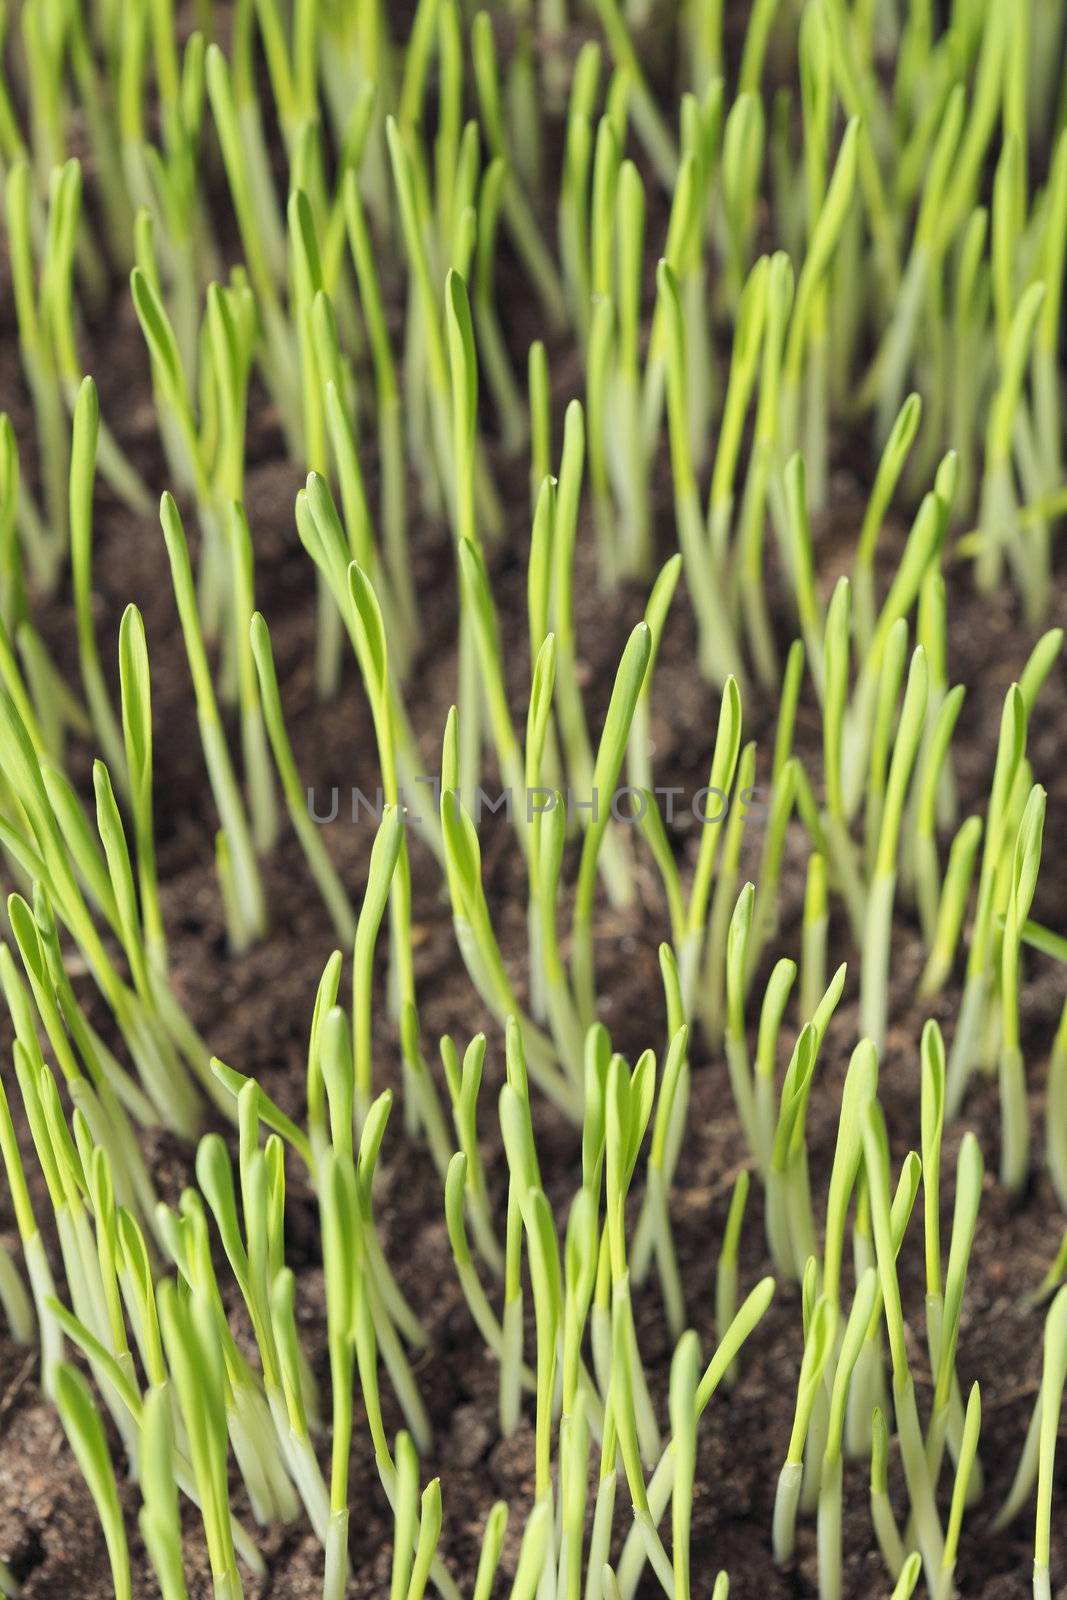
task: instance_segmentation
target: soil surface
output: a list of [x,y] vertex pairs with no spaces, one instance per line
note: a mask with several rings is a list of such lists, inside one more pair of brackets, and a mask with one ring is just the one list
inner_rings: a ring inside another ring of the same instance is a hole
[[[283,1108],[303,1117],[304,1056],[315,988],[335,936],[288,827],[264,868],[273,926],[268,941],[240,958],[228,953],[211,849],[216,820],[195,727],[191,690],[158,522],[134,517],[99,488],[94,571],[100,641],[112,683],[119,617],[131,599],[143,609],[150,647],[156,743],[156,818],[163,902],[176,992],[215,1053],[258,1079]],[[441,1472],[444,1492],[443,1559],[469,1592],[485,1515],[498,1497],[513,1508],[501,1573],[510,1574],[532,1489],[533,1437],[529,1416],[513,1440],[498,1438],[495,1365],[474,1330],[451,1268],[440,1185],[424,1149],[405,1138],[398,1104],[387,1137],[375,1210],[384,1251],[430,1338],[415,1370],[435,1431],[424,1473]],[[958,1345],[961,1383],[982,1383],[984,1498],[966,1519],[958,1576],[962,1594],[992,1600],[1026,1593],[1033,1550],[1030,1512],[1001,1534],[990,1530],[1017,1461],[1039,1377],[1042,1312],[1023,1306],[1054,1254],[1064,1221],[1041,1173],[1017,1202],[987,1177]],[[775,1483],[788,1438],[800,1352],[800,1293],[786,1284],[744,1351],[736,1384],[716,1397],[703,1419],[692,1547],[697,1590],[707,1592],[719,1567],[730,1570],[732,1596],[767,1600],[816,1594],[814,1524],[802,1522],[795,1568],[779,1572],[770,1556],[770,1523]],[[292,519],[301,472],[286,461],[275,417],[258,391],[250,410],[247,506],[255,544],[257,600],[271,628],[285,708],[301,774],[320,796],[378,785],[370,715],[352,660],[335,701],[321,705],[314,692],[315,582]],[[37,1356],[0,1331],[0,1550],[31,1600],[106,1600],[112,1587],[94,1507],[40,1386]],[[671,1208],[689,1315],[706,1352],[712,1345],[714,1268],[733,1182],[747,1159],[721,1056],[698,1034],[693,1043],[691,1108]],[[950,567],[950,680],[968,687],[954,749],[962,812],[985,807],[1002,698],[1034,643],[1010,594],[978,598],[964,568]],[[439,874],[423,846],[414,846],[416,974],[425,1055],[434,1062],[439,1035],[489,1033],[481,1131],[493,1198],[502,1207],[505,1171],[493,1110],[502,1072],[502,1036],[478,1004],[458,958]],[[639,853],[634,906],[600,911],[597,954],[601,1015],[623,1053],[664,1046],[665,1021],[655,949],[668,930],[657,878]],[[413,484],[411,534],[423,632],[405,695],[427,774],[438,770],[441,732],[456,680],[453,548],[445,525],[420,513]],[[696,790],[704,780],[719,703],[694,669],[694,626],[683,584],[672,607],[656,676],[652,713],[657,781]],[[86,328],[86,365],[98,381],[104,416],[150,486],[166,484],[143,344],[125,288]],[[894,927],[892,1025],[880,1079],[896,1160],[919,1142],[918,1041],[926,1011],[913,1000],[923,955],[913,914],[902,903]],[[527,466],[490,448],[507,524],[489,557],[516,714],[528,690],[524,573],[530,535]],[[1041,696],[1029,738],[1035,777],[1049,789],[1045,855],[1034,915],[1060,926],[1067,881],[1060,830],[1067,827],[1067,675],[1059,662]],[[577,630],[591,726],[598,727],[624,638],[644,608],[640,585],[604,594],[596,580],[593,524],[583,519],[578,549]],[[826,1040],[808,1121],[813,1198],[821,1215],[844,1070],[858,1031],[858,965],[845,922],[835,916],[830,955],[851,965],[845,995]],[[863,432],[836,435],[828,511],[815,528],[823,593],[848,563],[873,469]],[[387,1593],[392,1527],[357,1405],[352,1474],[353,1597]],[[315,1200],[293,1170],[288,1203],[288,1261],[298,1275],[298,1320],[315,1373],[328,1390],[321,1266]],[[482,832],[484,876],[494,921],[519,992],[525,991],[525,928],[518,856],[503,820],[486,819]],[[1042,1145],[1047,1056],[1063,996],[1062,974],[1046,959],[1026,956],[1022,1008],[1035,1149]],[[320,1593],[321,1553],[305,1522],[261,1534],[270,1575],[247,1594],[298,1600]],[[845,1596],[889,1593],[867,1512],[867,1465],[858,1461],[846,1469]],[[991,1174],[997,1170],[999,1113],[994,1083],[978,1080],[947,1136],[942,1198],[949,1225],[955,1152],[965,1128],[977,1132]],[[577,1134],[540,1098],[535,1109],[547,1193],[562,1212],[577,1182]],[[0,376],[32,483],[33,428],[19,371],[10,295],[0,296]],[[794,822],[782,877],[779,933],[765,964],[798,950],[807,842]],[[923,1335],[922,1227],[912,1226],[901,1259],[920,1408],[930,1397]],[[653,1277],[638,1295],[639,1339],[653,1392],[664,1411],[670,1343]],[[374,827],[347,821],[326,828],[328,847],[354,898],[360,896]],[[504,321],[520,372],[534,325],[526,287],[504,255],[499,275]],[[69,681],[77,681],[70,593],[37,601],[37,624]],[[163,1130],[146,1138],[161,1195],[174,1201],[192,1174],[192,1150]],[[756,1183],[741,1242],[741,1293],[770,1271]],[[745,737],[759,739],[759,780],[769,774],[775,699],[754,689],[745,698]],[[376,1089],[398,1080],[399,1049],[380,986],[375,1045]],[[555,426],[583,382],[572,349],[551,348]],[[796,742],[813,775],[820,771],[817,711],[806,686]],[[656,533],[662,559],[675,548],[669,477],[658,464]],[[134,1523],[137,1493],[126,1485],[136,1597],[157,1593]],[[211,1595],[205,1551],[190,1531],[186,1562],[192,1600]],[[794,629],[771,550],[769,578],[777,638],[786,645]],[[960,995],[953,981],[932,1008],[950,1038]],[[92,750],[79,740],[69,750],[70,771],[87,788]],[[697,829],[680,817],[674,841],[684,860],[695,856]],[[882,540],[887,570],[904,535],[905,506]],[[1067,625],[1067,575],[1058,570],[1051,621]],[[107,1015],[87,984],[81,990],[94,1022],[110,1037]],[[1054,1539],[1054,1590],[1067,1581],[1067,1547]],[[0,1195],[0,1236],[16,1245],[7,1195]],[[1067,1504],[1067,1455],[1061,1452],[1056,1503]],[[755,872],[760,838],[749,833],[744,866]],[[372,500],[378,487],[372,437],[366,467]],[[388,1428],[401,1426],[385,1386]]]

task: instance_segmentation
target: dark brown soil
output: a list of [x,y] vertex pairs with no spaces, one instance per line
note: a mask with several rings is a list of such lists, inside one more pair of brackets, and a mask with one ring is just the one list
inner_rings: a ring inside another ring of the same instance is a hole
[[[265,867],[273,926],[269,941],[240,959],[228,954],[210,849],[215,819],[194,724],[190,687],[158,524],[134,518],[99,491],[95,571],[101,644],[111,667],[122,607],[134,599],[144,612],[152,660],[160,869],[176,991],[216,1054],[257,1077],[282,1106],[302,1116],[304,1054],[315,985],[335,938],[289,832]],[[417,1374],[436,1432],[425,1472],[441,1472],[446,1506],[441,1551],[465,1590],[470,1590],[484,1517],[495,1498],[513,1508],[502,1570],[510,1572],[531,1493],[532,1431],[498,1439],[495,1365],[479,1344],[451,1269],[439,1184],[424,1151],[404,1138],[398,1106],[385,1148],[377,1214],[384,1250],[430,1337]],[[1021,1307],[1055,1252],[1063,1221],[1042,1175],[1017,1204],[987,1178],[960,1339],[960,1380],[981,1380],[987,1495],[966,1521],[959,1574],[962,1592],[981,1600],[1005,1600],[1028,1587],[1033,1542],[1029,1515],[999,1536],[988,1526],[1013,1474],[1038,1379],[1042,1314]],[[746,1349],[737,1386],[717,1397],[704,1418],[694,1532],[695,1587],[707,1593],[718,1567],[731,1571],[731,1595],[772,1600],[817,1592],[813,1527],[803,1524],[795,1570],[778,1572],[770,1556],[770,1509],[791,1419],[800,1340],[799,1294],[785,1286]],[[301,773],[320,793],[378,784],[369,714],[352,661],[334,704],[318,704],[311,679],[316,619],[312,571],[296,537],[291,507],[301,476],[290,464],[261,395],[251,417],[247,504],[256,547],[258,601],[271,626],[283,695]],[[92,1503],[39,1386],[37,1358],[0,1331],[0,1550],[31,1600],[104,1600],[112,1588]],[[691,1318],[706,1350],[712,1342],[714,1268],[732,1184],[746,1157],[721,1058],[698,1037],[693,1048],[692,1106],[671,1210]],[[1001,701],[1033,643],[1009,595],[978,599],[964,570],[951,570],[951,678],[968,686],[955,748],[963,810],[985,805]],[[457,956],[438,873],[422,848],[415,848],[416,971],[425,1054],[433,1061],[441,1032],[490,1034],[481,1131],[493,1193],[502,1194],[505,1170],[492,1115],[502,1070],[502,1040],[475,1000]],[[623,1052],[662,1046],[665,1026],[655,952],[667,926],[653,874],[641,868],[639,904],[623,913],[603,908],[597,953],[602,1017]],[[455,677],[455,601],[450,542],[445,527],[416,516],[412,534],[424,635],[406,696],[427,773],[434,771]],[[667,629],[653,696],[658,780],[697,788],[705,773],[718,702],[695,673],[693,619],[680,589]],[[151,485],[165,483],[142,343],[126,293],[121,289],[88,336],[105,416]],[[924,1013],[911,999],[922,962],[916,927],[905,906],[895,926],[893,1024],[880,1082],[897,1158],[918,1142],[918,1040]],[[625,633],[642,612],[642,591],[598,592],[591,526],[582,525],[576,593],[578,634],[592,718],[603,709]],[[515,708],[527,690],[524,577],[529,525],[526,465],[496,462],[508,527],[490,556]],[[1067,777],[1062,769],[1067,681],[1060,663],[1043,693],[1029,740],[1035,775],[1049,790],[1045,859],[1035,915],[1059,924],[1067,876],[1057,843],[1067,820]],[[845,927],[834,924],[834,953],[851,959],[847,992],[828,1038],[808,1120],[813,1192],[819,1212],[834,1138],[841,1080],[857,1032],[856,961]],[[358,1414],[352,1467],[354,1597],[387,1593],[392,1529]],[[327,1384],[316,1204],[294,1171],[289,1201],[289,1261],[297,1272],[299,1320],[317,1375]],[[859,523],[869,467],[865,445],[840,437],[829,514],[816,529],[824,590],[845,564]],[[1044,960],[1028,958],[1022,1005],[1036,1149],[1041,1145],[1047,1052],[1062,998],[1061,974]],[[525,932],[516,859],[503,821],[483,826],[484,871],[496,928],[521,989]],[[319,1594],[322,1555],[305,1523],[263,1533],[270,1577],[248,1595],[299,1600]],[[865,1464],[847,1471],[845,1595],[889,1592],[867,1517]],[[539,1145],[549,1197],[562,1208],[577,1182],[576,1133],[539,1103]],[[995,1085],[978,1083],[946,1140],[945,1217],[952,1206],[951,1166],[964,1128],[973,1128],[995,1173],[999,1122]],[[639,1297],[640,1343],[655,1395],[664,1400],[670,1345],[653,1281]],[[901,1258],[921,1405],[928,1390],[922,1323],[921,1230],[913,1229]],[[19,376],[9,296],[0,326],[0,371],[31,478],[32,430]],[[796,954],[806,844],[795,824],[782,881],[780,954]],[[354,897],[360,893],[373,829],[340,820],[326,831],[331,852]],[[162,1194],[172,1200],[191,1174],[192,1151],[163,1131],[150,1138],[151,1165]],[[38,605],[41,632],[71,681],[76,681],[69,593]],[[756,1185],[740,1251],[743,1290],[769,1270]],[[776,705],[757,693],[745,703],[746,736],[760,738],[760,778],[766,778]],[[526,288],[504,269],[501,289],[517,354],[531,337]],[[376,1086],[397,1081],[398,1042],[380,1007],[376,1044]],[[556,421],[582,378],[563,348],[553,353]],[[186,1543],[191,1596],[211,1594],[204,1550],[192,1534]],[[813,773],[819,770],[816,716],[806,697],[796,737]],[[130,1532],[137,1600],[156,1592],[138,1536]],[[665,482],[657,528],[664,555],[674,546],[673,518]],[[953,983],[934,1008],[950,1035],[960,994]],[[1052,621],[1067,623],[1067,581],[1059,573]],[[7,1197],[0,1195],[0,1234],[16,1243]],[[72,772],[86,780],[91,751],[71,748]],[[677,849],[691,857],[696,833],[678,828]],[[776,605],[779,639],[791,638],[789,612]],[[1060,1542],[1054,1579],[1067,1582],[1067,1553]],[[106,1014],[87,992],[95,1023],[106,1029]],[[1058,1504],[1067,1492],[1067,1463],[1059,1470]],[[137,1495],[126,1489],[131,1531]]]

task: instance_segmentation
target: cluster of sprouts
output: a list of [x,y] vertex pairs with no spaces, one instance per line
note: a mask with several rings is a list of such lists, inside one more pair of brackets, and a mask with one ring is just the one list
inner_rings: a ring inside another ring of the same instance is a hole
[[[944,1228],[942,1137],[980,1074],[998,1087],[1000,1185],[1019,1196],[1042,1161],[1067,1206],[1067,1008],[1049,1059],[1043,1150],[1034,1147],[1020,992],[1030,956],[1060,970],[1067,939],[1033,919],[1047,805],[1028,732],[1064,639],[1051,620],[1053,531],[1066,510],[1060,356],[1067,222],[1064,18],[1052,0],[958,0],[941,23],[926,0],[755,0],[738,62],[726,61],[722,0],[521,0],[507,7],[420,0],[401,40],[382,0],[204,1],[184,34],[167,0],[24,0],[4,41],[0,96],[3,233],[36,463],[0,416],[0,852],[8,897],[0,976],[15,1041],[0,1073],[0,1147],[20,1253],[0,1245],[0,1305],[16,1342],[40,1347],[41,1375],[100,1514],[117,1600],[132,1596],[131,1539],[140,1537],[164,1600],[189,1600],[184,1538],[203,1538],[216,1600],[238,1600],[265,1570],[255,1528],[305,1518],[322,1548],[323,1600],[344,1600],[361,1485],[349,1482],[354,1428],[365,1428],[394,1522],[390,1598],[546,1600],[726,1599],[730,1577],[692,1565],[699,1441],[721,1394],[741,1383],[774,1295],[796,1310],[798,1365],[779,1379],[794,1408],[766,1540],[784,1567],[812,1518],[820,1600],[844,1595],[844,1479],[869,1475],[870,1535],[894,1598],[949,1600],[971,1509],[983,1492],[980,1388],[960,1384],[968,1275],[985,1175],[977,1137],[962,1134]],[[132,604],[114,640],[98,630],[93,575],[99,486],[158,538],[169,571],[209,793],[229,960],[284,931],[289,909],[269,893],[265,863],[291,828],[307,869],[286,893],[319,896],[338,943],[309,1002],[306,1080],[283,1108],[255,1076],[218,1059],[178,998],[157,871],[150,640]],[[428,1341],[375,1219],[376,1176],[395,1098],[432,1164],[462,1304],[497,1370],[500,1435],[533,1418],[532,1503],[509,1543],[515,1507],[487,1505],[476,1572],[447,1564],[449,1483],[424,1474],[433,1434],[418,1358]],[[292,520],[314,577],[317,716],[358,679],[373,727],[382,806],[364,883],[346,883],[308,801],[258,587],[257,527],[245,504],[249,421],[266,404],[302,481]],[[955,776],[967,684],[950,681],[952,600],[970,571],[981,592],[1013,588],[1030,631],[1026,666],[1003,696],[991,783],[966,816]],[[701,1348],[671,1221],[694,1075],[717,1066],[742,1154],[715,1260],[715,1327]],[[1001,1523],[1034,1510],[1034,1600],[1051,1595],[1054,1462],[1067,1367],[1067,1236],[1030,1309],[1048,1304],[1041,1383]],[[432,813],[409,823],[423,762],[412,678],[430,608],[453,602],[419,590],[413,546],[425,527],[447,528],[455,569],[456,676]],[[706,736],[695,849],[682,849],[651,730],[662,643],[687,606]],[[146,485],[85,366],[115,279],[127,280],[166,478]],[[627,1060],[602,1021],[597,939],[606,902],[656,948],[666,1030]],[[473,1020],[468,1037],[428,1040],[419,1019],[413,852],[433,862]],[[603,591],[643,597],[598,716],[586,692],[576,588],[593,570]],[[878,1087],[895,1005],[907,989],[931,1017],[903,1047],[914,1065],[910,1151],[895,1162]],[[500,902],[483,873],[478,797],[491,774],[506,791],[524,938],[504,940]],[[326,1283],[321,1370],[306,1352],[286,1216],[312,1195]],[[869,492],[843,550],[823,540],[843,423],[870,444]],[[138,1134],[160,1125],[190,1146],[190,1183],[173,1206],[160,1199]],[[507,544],[526,575],[521,704],[494,575]],[[545,1102],[574,1127],[580,1167],[565,1199],[543,1184]],[[64,679],[37,625],[60,595],[71,606],[78,681]],[[665,1383],[642,1354],[635,1296],[653,1298],[674,1347]],[[898,1258],[916,1248],[924,1259],[925,1338],[907,1327]],[[782,953],[785,862],[806,874],[796,949]],[[828,1174],[808,1160],[812,1100],[837,1120]],[[744,1282],[741,1239],[758,1231],[771,1275]],[[851,1054],[839,1096],[822,1079],[830,1044]],[[646,60],[653,40],[677,58],[670,94]],[[527,532],[509,525],[508,475],[521,482]],[[123,1515],[118,1474],[137,1485],[137,1535]],[[91,794],[76,786],[73,748],[93,753]],[[897,969],[902,922],[922,959]],[[505,1185],[489,1182],[486,1148],[504,1152]]]

